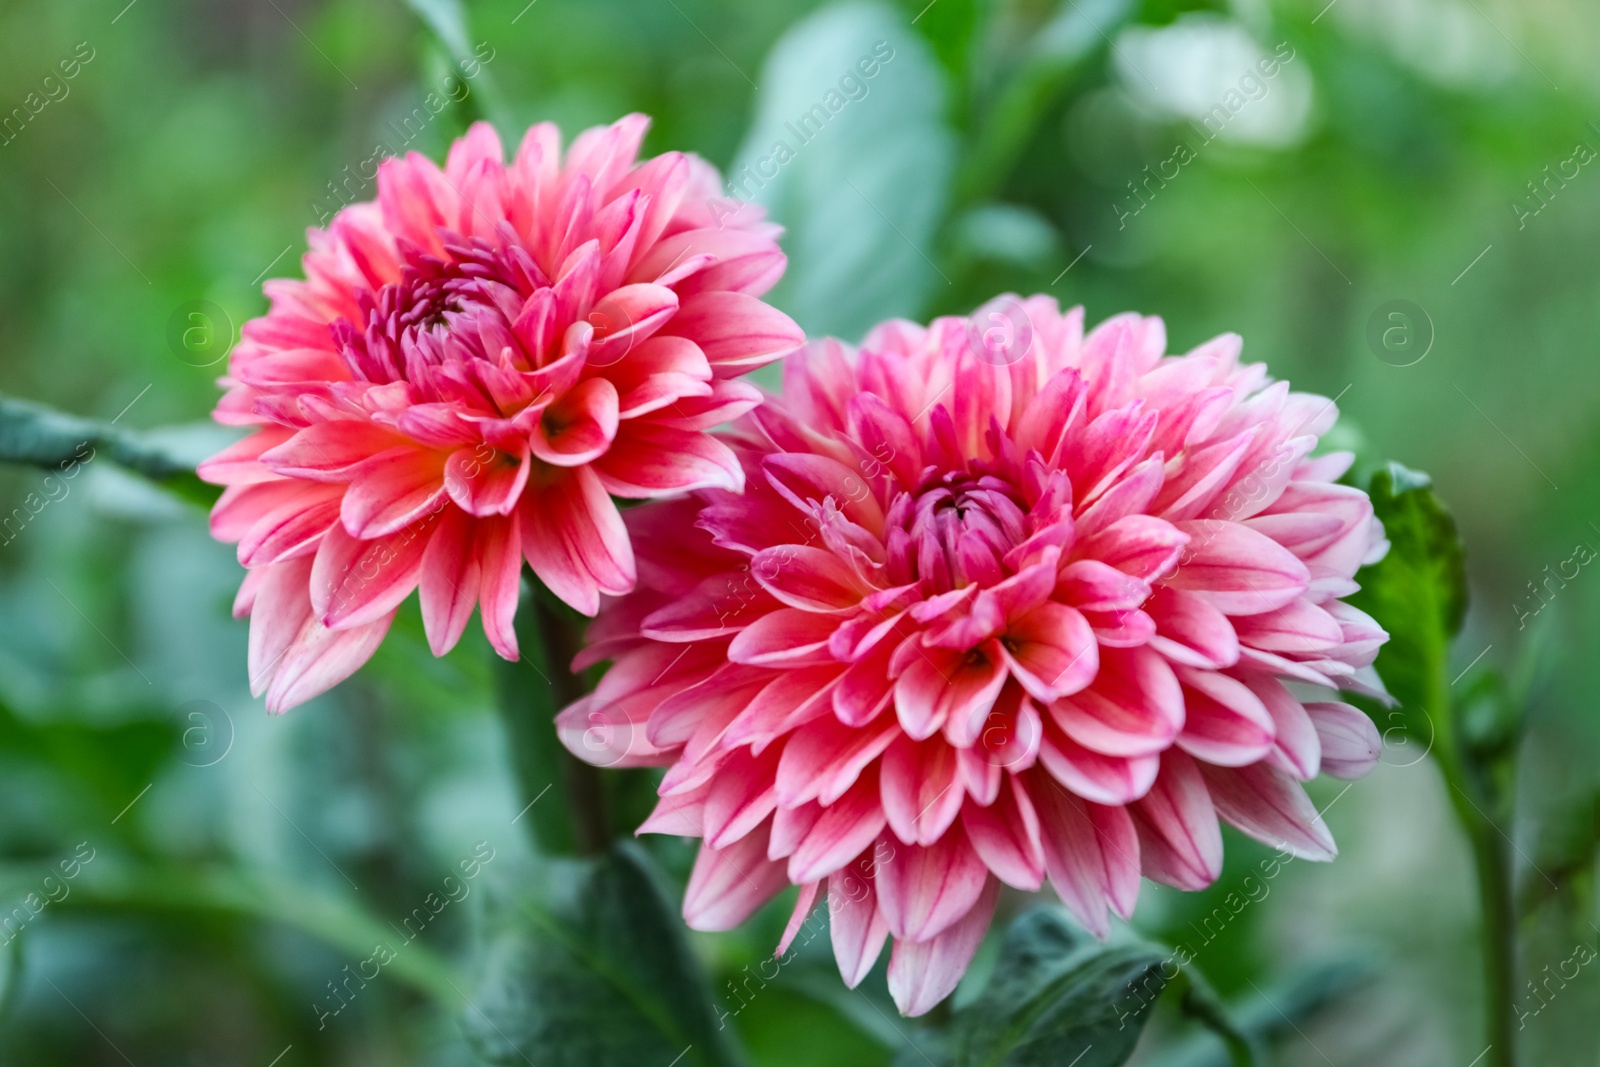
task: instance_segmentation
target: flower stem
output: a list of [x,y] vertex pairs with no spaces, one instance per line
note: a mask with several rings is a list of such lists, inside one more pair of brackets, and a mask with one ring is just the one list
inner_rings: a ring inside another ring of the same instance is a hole
[[1483,929],[1483,953],[1487,1039],[1490,1047],[1485,1060],[1486,1067],[1515,1067],[1515,980],[1516,968],[1515,916],[1505,839],[1489,824],[1471,834],[1474,857],[1478,869]]
[[1232,1019],[1220,997],[1205,979],[1192,968],[1185,968],[1179,972],[1185,983],[1180,1000],[1180,1006],[1183,1013],[1199,1022],[1219,1038],[1227,1049],[1232,1067],[1256,1067],[1258,1061],[1255,1050],[1249,1038]]
[[519,814],[541,853],[595,855],[608,848],[611,838],[605,791],[598,770],[572,756],[561,743],[553,726],[555,715],[587,692],[583,680],[571,673],[569,665],[578,648],[580,622],[536,584],[522,596],[515,622],[521,658],[513,663],[497,659],[499,701],[511,760],[525,806]]
[[1517,961],[1515,907],[1510,872],[1507,838],[1489,813],[1501,809],[1500,798],[1510,787],[1497,788],[1492,755],[1483,756],[1458,733],[1458,713],[1442,676],[1435,681],[1434,705],[1442,711],[1436,734],[1435,756],[1449,792],[1451,804],[1471,848],[1478,881],[1481,923],[1485,1040],[1482,1067],[1516,1067],[1515,992]]
[[[588,693],[584,681],[571,671],[570,664],[581,648],[579,624],[553,602],[552,595],[540,585],[533,595],[533,606],[540,639],[557,706],[564,707]],[[563,748],[561,752],[562,768],[578,852],[588,855],[603,853],[609,846],[612,838],[605,789],[597,768],[574,757]]]

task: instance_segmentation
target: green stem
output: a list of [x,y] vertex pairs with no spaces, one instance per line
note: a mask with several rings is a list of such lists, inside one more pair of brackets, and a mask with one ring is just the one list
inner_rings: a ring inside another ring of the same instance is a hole
[[[1471,847],[1478,882],[1481,924],[1486,1053],[1482,1067],[1516,1067],[1516,921],[1507,839],[1489,814],[1501,808],[1492,768],[1482,764],[1470,747],[1459,740],[1448,688],[1442,674],[1434,680],[1433,706],[1440,709],[1434,753],[1448,788],[1452,807]],[[1446,662],[1442,654],[1436,662]]]
[[1233,1067],[1256,1067],[1258,1062],[1255,1049],[1249,1038],[1232,1019],[1220,997],[1205,979],[1191,967],[1179,971],[1184,984],[1179,1004],[1183,1013],[1201,1023],[1222,1041],[1227,1049]]
[[571,673],[569,666],[577,651],[580,622],[535,581],[533,589],[524,591],[515,621],[521,658],[513,663],[497,659],[499,700],[512,762],[525,806],[517,820],[525,820],[538,850],[550,854],[598,854],[605,851],[611,840],[605,793],[599,770],[574,758],[559,741],[553,723],[556,715],[587,692],[582,680]]
[[1486,1061],[1488,1067],[1516,1067],[1515,1038],[1516,961],[1515,916],[1506,842],[1494,828],[1488,827],[1473,835],[1473,851],[1478,873],[1483,919],[1483,954],[1486,1006],[1487,1040],[1491,1046]]
[[[541,586],[534,595],[534,609],[554,692],[559,706],[564,707],[586,695],[587,687],[569,668],[582,646],[578,622],[554,602],[553,596]],[[565,783],[578,850],[585,855],[597,855],[608,850],[612,836],[604,786],[599,769],[574,757],[563,748],[561,752]]]
[[222,489],[199,482],[191,463],[146,440],[142,435],[109,424],[56,411],[39,404],[0,395],[0,462],[29,465],[73,477],[78,468],[102,456],[192,501],[208,506],[219,496]]

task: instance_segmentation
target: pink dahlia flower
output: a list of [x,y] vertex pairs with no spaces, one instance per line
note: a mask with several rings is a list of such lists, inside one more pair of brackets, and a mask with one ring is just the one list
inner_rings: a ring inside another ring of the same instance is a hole
[[534,126],[509,164],[491,126],[480,123],[452,147],[443,170],[417,154],[385,161],[377,172],[378,198],[340,210],[325,231],[310,229],[305,281],[269,281],[270,313],[245,325],[229,366],[217,420],[258,429],[200,466],[201,476],[227,487],[211,516],[215,536],[238,543],[238,560],[249,569],[234,610],[252,617],[248,658],[253,691],[281,712],[346,678],[376,650],[399,604],[418,586],[428,641],[437,656],[455,645],[477,605],[489,640],[502,657],[518,655],[513,623],[522,559],[554,593],[592,615],[602,594],[626,594],[636,581],[629,536],[611,496],[645,498],[705,487],[740,488],[744,474],[732,450],[704,431],[756,406],[762,394],[736,377],[798,345],[803,337],[790,319],[757,299],[780,277],[786,261],[760,211],[721,199],[716,171],[697,157],[674,153],[635,163],[649,119],[635,115],[580,135],[564,156],[555,126]]
[[1240,338],[1225,335],[1183,356],[1166,356],[1162,321],[1125,314],[1083,336],[1081,315],[1041,297],[995,304],[1012,320],[984,334],[965,318],[880,325],[858,351],[824,340],[788,361],[785,391],[739,425],[747,493],[711,492],[635,510],[627,518],[641,545],[641,590],[603,610],[580,662],[615,661],[595,693],[562,712],[558,724],[571,751],[599,764],[667,765],[658,808],[641,830],[702,838],[683,909],[695,929],[729,929],[790,883],[802,887],[781,954],[826,886],[835,956],[847,984],[860,982],[892,934],[888,986],[903,1013],[922,1014],[953,990],[990,923],[1000,885],[1037,890],[1046,878],[1079,921],[1098,937],[1134,908],[1141,875],[1191,891],[1212,883],[1223,865],[1219,819],[1305,858],[1331,859],[1335,845],[1300,784],[1320,773],[1359,775],[1376,761],[1380,739],[1365,714],[1330,698],[1339,687],[1382,693],[1370,668],[1385,631],[1339,599],[1358,588],[1351,576],[1387,547],[1366,495],[1336,482],[1351,456],[1306,457],[1337,416],[1331,401],[1269,382],[1263,366],[1239,364]]

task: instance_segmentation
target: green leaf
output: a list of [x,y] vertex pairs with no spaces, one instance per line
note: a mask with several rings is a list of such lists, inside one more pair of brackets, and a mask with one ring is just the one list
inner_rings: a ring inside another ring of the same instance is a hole
[[995,102],[973,126],[973,145],[963,156],[956,187],[958,200],[965,204],[995,193],[1018,163],[1030,139],[1053,111],[1069,83],[1100,56],[1124,23],[1136,13],[1132,0],[1075,0],[1060,5],[1055,15],[1029,39],[1027,49],[1008,66],[1013,68]]
[[1429,477],[1392,462],[1374,473],[1368,491],[1391,546],[1384,560],[1360,571],[1361,590],[1348,601],[1374,617],[1391,635],[1376,660],[1376,668],[1391,694],[1399,701],[1409,730],[1416,736],[1430,739],[1445,710],[1442,690],[1451,638],[1461,629],[1467,606],[1467,585],[1462,544],[1453,518],[1434,492]]
[[766,205],[775,219],[787,227],[788,270],[772,298],[811,334],[833,334],[854,340],[874,323],[893,316],[919,316],[934,288],[949,284],[935,265],[937,228],[947,202],[955,142],[944,121],[945,77],[929,48],[898,13],[877,4],[831,6],[795,24],[775,46],[761,74],[757,114],[728,177],[728,195]]
[[1148,1009],[1165,984],[1158,970],[1168,954],[1147,943],[1102,944],[1077,930],[1058,909],[1040,908],[1023,915],[1008,929],[992,980],[977,1001],[953,1015],[950,1034],[951,1067],[1041,1067],[1069,1063],[1082,1067],[1106,1067],[1123,1063],[1135,1048]]
[[730,1067],[741,1061],[729,1043],[724,1023],[713,1010],[707,980],[689,949],[679,917],[662,892],[645,854],[632,842],[622,842],[601,858],[552,861],[543,864],[542,877],[521,897],[487,951],[483,982],[464,1021],[475,1050],[487,1063],[511,1065],[532,1062],[542,1067],[639,1067],[642,1063],[683,1067]]
[[[490,71],[474,60],[476,55],[469,31],[467,17],[461,0],[405,0],[428,27],[443,50],[463,71],[478,70],[472,81],[476,94],[481,94],[471,106],[477,114],[509,130],[511,120],[510,111]],[[470,95],[465,99],[473,100],[475,96]]]
[[195,503],[208,507],[221,494],[221,488],[202,483],[195,474],[193,464],[132,432],[104,423],[59,412],[38,404],[9,397],[0,397],[0,462],[29,465],[72,476],[78,469],[104,456]]

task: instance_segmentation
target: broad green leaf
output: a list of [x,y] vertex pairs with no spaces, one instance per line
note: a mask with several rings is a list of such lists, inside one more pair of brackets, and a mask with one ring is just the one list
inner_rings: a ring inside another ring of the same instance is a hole
[[681,920],[664,895],[644,853],[630,841],[595,859],[546,861],[536,882],[515,902],[487,949],[483,980],[463,1021],[471,1041],[484,1062],[509,1065],[531,1062],[543,1067],[639,1067],[642,1063],[683,1067],[730,1067],[740,1062],[712,1005],[707,981],[688,947]]
[[953,166],[953,139],[944,122],[945,77],[925,42],[898,13],[876,4],[847,4],[824,9],[794,25],[775,46],[761,74],[757,113],[727,180],[726,195],[763,204],[787,230],[788,270],[772,298],[812,335],[834,334],[853,341],[882,319],[921,314],[933,289],[949,284],[937,267],[936,231],[946,205]]
[[1429,477],[1392,462],[1374,473],[1368,490],[1391,547],[1383,560],[1360,571],[1361,590],[1348,600],[1374,617],[1391,635],[1376,660],[1376,669],[1391,694],[1399,701],[1409,728],[1418,736],[1430,738],[1444,706],[1443,687],[1451,638],[1460,630],[1467,608],[1467,586],[1462,545],[1454,520],[1432,489]]
[[34,403],[0,396],[0,462],[29,465],[64,474],[105,457],[191,501],[208,506],[220,495],[221,489],[201,482],[194,473],[193,464],[134,433],[105,423],[62,413]]
[[1020,917],[1007,932],[992,980],[977,1001],[954,1014],[949,1034],[951,1067],[1041,1067],[1069,1063],[1082,1067],[1108,1067],[1125,1062],[1137,1042],[1146,1012],[1164,985],[1159,968],[1168,955],[1146,943],[1103,944],[1078,931],[1057,908],[1039,908]]

